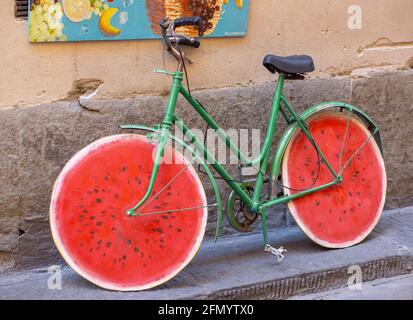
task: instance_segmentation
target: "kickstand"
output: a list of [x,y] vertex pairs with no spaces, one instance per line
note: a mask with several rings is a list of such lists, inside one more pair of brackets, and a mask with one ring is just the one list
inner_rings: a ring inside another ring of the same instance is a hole
[[285,257],[285,253],[287,253],[287,250],[285,249],[281,246],[281,247],[277,249],[268,244],[265,247],[264,251],[267,252],[268,252],[276,256],[278,260],[278,262],[281,262]]

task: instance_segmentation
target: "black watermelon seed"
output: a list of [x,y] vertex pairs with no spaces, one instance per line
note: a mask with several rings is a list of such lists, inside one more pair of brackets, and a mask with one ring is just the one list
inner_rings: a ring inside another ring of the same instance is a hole
[[320,205],[320,201],[318,200],[317,199],[315,203],[318,207]]
[[139,248],[138,247],[134,247],[134,252],[137,253],[139,252]]
[[111,248],[111,242],[109,241],[107,242],[106,242],[105,246],[109,248],[110,246]]
[[89,219],[94,220],[95,218],[95,216],[90,216]]
[[167,196],[171,196],[172,194],[173,193],[169,192],[168,191]]
[[177,232],[181,232],[183,230],[181,228],[177,228],[176,230]]
[[120,169],[121,172],[125,172],[126,171],[126,167],[124,166],[123,165]]
[[124,254],[122,257],[123,260],[126,260],[127,258],[126,254],[125,256]]
[[131,240],[127,240],[128,244],[129,247],[132,243],[132,241]]
[[114,219],[116,219],[116,216],[113,214],[111,214],[111,217]]
[[163,215],[162,218],[166,220],[169,218],[167,215]]
[[97,198],[96,201],[98,203],[102,203],[103,200],[101,198]]
[[88,213],[88,210],[82,210],[83,213]]

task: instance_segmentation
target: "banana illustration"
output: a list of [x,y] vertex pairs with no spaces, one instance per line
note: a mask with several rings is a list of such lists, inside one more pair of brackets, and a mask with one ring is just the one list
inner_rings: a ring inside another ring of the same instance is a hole
[[111,20],[114,15],[118,12],[118,8],[110,8],[106,10],[105,10],[100,18],[99,23],[99,27],[101,31],[104,35],[109,37],[112,36],[116,36],[122,32],[111,24]]

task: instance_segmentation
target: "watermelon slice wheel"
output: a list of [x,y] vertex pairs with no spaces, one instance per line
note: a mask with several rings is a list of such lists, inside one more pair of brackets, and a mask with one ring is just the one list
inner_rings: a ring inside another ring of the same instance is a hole
[[[156,197],[143,211],[146,216],[132,217],[127,216],[125,211],[136,203],[146,190],[153,165],[152,155],[156,146],[144,136],[132,134],[123,134],[103,138],[87,146],[70,159],[55,182],[50,207],[50,222],[53,239],[58,250],[72,269],[87,280],[105,289],[121,291],[138,291],[155,287],[173,278],[192,260],[199,248],[204,236],[207,220],[207,200],[202,184],[195,170],[186,158],[167,144],[164,155],[176,160],[173,165],[161,164],[154,190]],[[165,191],[159,192],[183,167],[187,167]],[[161,214],[150,214],[153,212],[164,212]]]
[[[371,232],[379,220],[384,206],[387,183],[385,167],[381,152],[372,134],[359,119],[351,113],[332,111],[324,111],[316,114],[306,120],[311,135],[337,174],[342,168],[342,175],[343,181],[337,185],[293,200],[288,203],[289,210],[298,225],[307,236],[319,245],[329,248],[343,248],[355,245],[364,240]],[[314,147],[301,130],[297,130],[288,145],[283,159],[282,168],[283,187],[285,195],[292,195],[311,186],[315,187],[332,182],[335,178],[323,162],[318,166],[318,157]]]

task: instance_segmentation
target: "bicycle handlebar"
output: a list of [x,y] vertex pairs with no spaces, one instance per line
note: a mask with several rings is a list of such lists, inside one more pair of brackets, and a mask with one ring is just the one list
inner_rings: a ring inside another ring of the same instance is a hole
[[184,36],[180,35],[177,35],[173,38],[175,39],[177,44],[180,45],[190,46],[195,48],[199,48],[200,47],[200,43],[197,39]]
[[173,21],[173,29],[177,28],[177,27],[193,25],[194,26],[199,26],[202,20],[201,19],[199,16],[193,16],[191,17],[186,17],[178,18]]
[[196,48],[200,48],[200,43],[197,39],[185,36],[185,35],[175,33],[175,29],[179,27],[186,26],[199,26],[202,20],[199,16],[193,16],[191,17],[186,17],[178,18],[174,20],[170,20],[167,18],[163,19],[160,23],[161,28],[163,29],[162,35],[164,39],[164,42],[168,48],[173,43],[177,45],[181,45],[190,46]]

